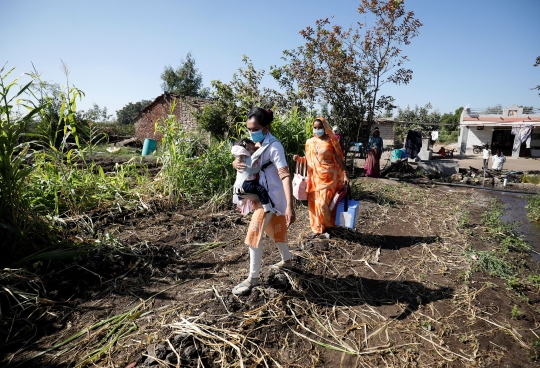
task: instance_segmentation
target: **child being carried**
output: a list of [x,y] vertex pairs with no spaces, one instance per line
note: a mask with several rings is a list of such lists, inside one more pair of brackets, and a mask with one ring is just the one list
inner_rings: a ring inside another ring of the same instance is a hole
[[[266,213],[274,211],[270,203],[268,192],[265,187],[259,184],[257,174],[252,174],[246,178],[242,185],[240,193],[233,193],[239,196],[243,194],[253,194],[258,196],[263,208]],[[252,168],[260,166],[260,158],[252,162],[250,158],[256,150],[256,147],[254,142],[248,139],[241,139],[232,147],[231,152],[234,156],[239,158]],[[242,174],[241,173],[237,173],[237,177]]]

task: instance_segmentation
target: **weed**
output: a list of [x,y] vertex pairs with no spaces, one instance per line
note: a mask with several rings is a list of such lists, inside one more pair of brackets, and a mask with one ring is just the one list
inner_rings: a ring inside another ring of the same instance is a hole
[[[513,264],[499,257],[496,252],[486,251],[479,251],[470,249],[465,253],[472,259],[476,258],[475,270],[480,271],[486,272],[492,276],[498,277],[507,280],[511,277],[515,275],[515,270]],[[476,257],[471,257],[474,255]]]
[[511,311],[511,318],[515,320],[519,319],[523,317],[523,313],[519,310],[517,305],[514,304],[514,305]]
[[468,227],[470,224],[470,211],[467,210],[463,212],[458,221],[458,227],[463,229],[464,228]]
[[433,329],[433,328],[430,322],[428,321],[424,321],[421,323],[421,327],[427,331],[432,331]]
[[536,195],[527,197],[528,203],[525,207],[527,210],[527,214],[530,219],[534,221],[540,221],[540,194],[536,194]]
[[461,272],[456,276],[461,279],[467,284],[470,278],[471,272],[469,271],[463,271],[465,272]]
[[512,234],[506,236],[501,240],[500,244],[502,248],[502,251],[506,252],[511,251],[529,251],[532,249],[530,245],[524,240],[520,237]]
[[527,278],[527,280],[531,283],[536,286],[540,286],[540,274],[534,273],[535,274],[530,274]]
[[529,359],[533,361],[540,359],[540,338],[536,338],[535,340],[534,338],[531,344],[531,348],[528,354]]

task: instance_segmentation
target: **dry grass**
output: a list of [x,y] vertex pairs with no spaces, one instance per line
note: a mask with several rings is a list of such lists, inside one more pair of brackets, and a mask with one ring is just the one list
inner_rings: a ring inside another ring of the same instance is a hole
[[[161,279],[170,283],[162,293],[179,290],[182,294],[159,304],[156,294],[113,316],[96,321],[68,339],[62,337],[51,351],[42,352],[49,360],[82,365],[92,362],[98,366],[121,366],[131,362],[117,360],[130,355],[126,351],[143,350],[146,357],[153,357],[160,366],[285,367],[357,366],[428,367],[452,365],[479,366],[500,362],[512,354],[527,352],[531,349],[531,338],[538,337],[539,324],[513,323],[504,306],[485,303],[496,293],[506,298],[510,293],[493,281],[471,279],[471,262],[462,254],[482,230],[479,224],[469,226],[475,231],[466,231],[461,227],[463,208],[480,211],[490,203],[482,194],[405,185],[382,185],[378,182],[361,184],[362,214],[355,232],[344,229],[334,231],[331,238],[307,241],[306,208],[299,208],[297,222],[292,229],[290,242],[296,266],[293,271],[264,273],[266,283],[254,289],[251,296],[239,298],[230,294],[230,287],[244,278],[248,261],[236,262],[245,257],[242,241],[244,225],[236,225],[236,215],[223,214],[221,220],[237,230],[236,238],[222,239],[218,225],[205,241],[184,244],[190,251],[182,256],[185,262],[218,262],[207,277],[178,284],[169,277]],[[202,216],[199,224],[178,217],[179,228],[186,232],[196,232],[203,226],[210,226]],[[186,347],[176,336],[188,336],[196,351],[189,360],[184,355]],[[267,243],[265,259],[276,251]],[[166,359],[158,352],[164,348],[170,356]],[[164,230],[156,223],[155,235]]]

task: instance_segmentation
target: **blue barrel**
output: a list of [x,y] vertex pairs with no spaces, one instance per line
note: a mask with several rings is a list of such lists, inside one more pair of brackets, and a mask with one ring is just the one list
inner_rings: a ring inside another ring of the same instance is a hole
[[157,145],[157,141],[153,139],[148,138],[146,139],[145,139],[143,143],[142,156],[146,156],[149,155],[156,150]]

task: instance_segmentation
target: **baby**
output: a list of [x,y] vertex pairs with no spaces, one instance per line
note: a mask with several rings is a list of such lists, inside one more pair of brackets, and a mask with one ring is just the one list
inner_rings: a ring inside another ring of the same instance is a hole
[[[257,175],[253,174],[248,176],[242,185],[242,191],[239,193],[234,193],[240,196],[247,193],[258,195],[263,208],[266,213],[273,211],[268,193],[265,187],[259,184],[257,177]],[[256,150],[256,146],[254,142],[248,139],[242,139],[232,147],[231,152],[235,157],[238,157],[244,161],[249,166],[253,168],[260,166],[260,158],[250,164],[250,158]],[[238,172],[237,176],[241,174]]]

